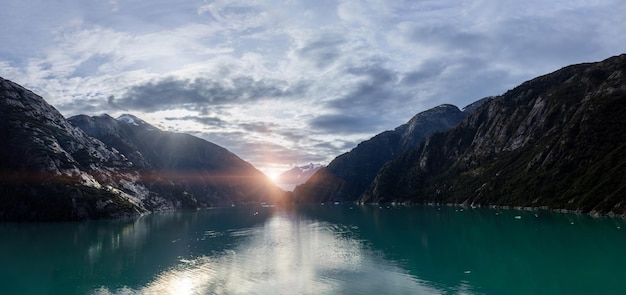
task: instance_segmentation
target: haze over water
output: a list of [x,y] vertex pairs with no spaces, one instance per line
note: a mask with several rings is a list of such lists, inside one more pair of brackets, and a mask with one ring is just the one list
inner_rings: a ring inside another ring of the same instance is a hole
[[626,245],[626,223],[623,219],[605,218],[553,213],[447,207],[387,207],[340,205],[324,205],[288,209],[254,206],[217,209],[199,212],[154,214],[131,220],[93,221],[80,223],[0,224],[0,294],[477,294],[606,294],[623,292],[623,284],[626,280],[626,255],[623,250]]

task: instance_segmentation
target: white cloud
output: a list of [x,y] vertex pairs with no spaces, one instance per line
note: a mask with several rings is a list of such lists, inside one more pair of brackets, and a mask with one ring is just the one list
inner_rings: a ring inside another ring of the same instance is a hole
[[[499,1],[495,0],[391,1],[380,0],[312,1],[184,1],[158,0],[153,2],[112,0],[95,3],[71,0],[55,6],[48,0],[6,2],[0,13],[0,76],[13,80],[43,95],[67,116],[83,112],[119,112],[106,99],[112,96],[128,111],[158,121],[163,127],[196,133],[223,145],[259,165],[269,165],[261,149],[285,155],[281,163],[295,163],[300,156],[303,164],[315,159],[328,161],[359,141],[403,123],[416,113],[442,103],[452,103],[461,107],[484,96],[498,94],[530,78],[572,63],[600,60],[624,50],[626,2],[614,0],[588,1]],[[149,92],[157,90],[162,94],[181,93],[188,96],[178,98]],[[272,123],[269,133],[257,127]],[[230,95],[232,99],[226,104],[220,95]],[[153,104],[149,108],[129,98]],[[166,116],[184,118],[180,120],[164,120]]]

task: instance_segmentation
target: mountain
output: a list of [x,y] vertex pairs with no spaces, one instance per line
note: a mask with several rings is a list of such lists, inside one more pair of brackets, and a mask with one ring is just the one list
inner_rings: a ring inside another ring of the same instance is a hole
[[315,172],[325,166],[322,165],[310,163],[310,164],[303,166],[297,166],[290,169],[282,173],[276,178],[275,182],[280,186],[284,188],[289,188],[289,190],[293,189],[294,187],[307,181]]
[[106,115],[92,117],[81,115],[70,118],[70,122],[91,136],[126,155],[142,172],[144,183],[150,188],[161,191],[164,184],[173,184],[184,189],[185,193],[192,195],[201,204],[210,206],[263,201],[270,201],[282,192],[269,181],[266,176],[250,164],[224,148],[188,134],[174,133],[161,130],[132,115],[125,114],[116,119]]
[[383,165],[403,152],[416,147],[430,135],[434,132],[446,130],[458,124],[467,115],[455,106],[444,104],[420,113],[416,115],[406,123],[390,131],[385,131],[362,143],[350,151],[334,159],[327,167],[319,169],[307,182],[296,187],[293,194],[294,200],[298,202],[351,201],[357,200],[373,180],[379,170]]
[[626,55],[621,55],[596,63],[588,63],[569,66],[547,75],[530,80],[484,104],[457,126],[445,132],[433,134],[418,148],[403,154],[384,166],[361,198],[360,202],[460,203],[478,205],[526,206],[574,210],[582,212],[626,214],[626,139]]
[[109,148],[98,140],[91,137],[72,125],[55,109],[34,93],[12,82],[0,78],[0,159],[0,220],[66,220],[91,218],[131,216],[147,212],[137,195],[128,193],[121,184],[135,177],[130,171],[132,164],[123,154]]
[[265,176],[249,164],[222,148],[190,135],[165,132],[140,120],[130,122],[123,118],[119,121],[105,115],[97,117],[78,116],[73,119],[74,123],[82,126],[84,130],[75,126],[38,95],[10,81],[0,78],[0,177],[0,221],[47,221],[76,220],[133,216],[152,211],[183,209],[194,209],[224,203],[267,199],[275,196],[274,192],[280,192],[275,186],[267,184]]

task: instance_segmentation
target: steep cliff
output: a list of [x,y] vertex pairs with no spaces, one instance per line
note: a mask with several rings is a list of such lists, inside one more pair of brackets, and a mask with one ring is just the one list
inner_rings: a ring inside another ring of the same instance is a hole
[[125,192],[121,187],[121,182],[129,181],[134,175],[125,172],[133,166],[123,155],[71,125],[62,115],[40,97],[12,82],[0,78],[0,158],[0,220],[65,220],[130,216],[148,212],[137,196]]
[[82,115],[71,118],[71,123],[41,97],[14,83],[0,78],[0,184],[0,221],[47,221],[76,220],[133,216],[152,211],[191,209],[245,202],[276,202],[284,192],[274,185],[258,170],[226,149],[191,135],[165,132],[128,114],[117,120],[107,115],[92,117]]
[[441,105],[416,115],[406,123],[390,131],[385,131],[362,143],[350,151],[337,157],[326,167],[319,170],[305,183],[296,187],[294,191],[294,199],[299,202],[346,201],[354,201],[358,199],[375,177],[377,172],[383,165],[403,152],[416,147],[429,135],[434,132],[446,130],[458,124],[466,115],[454,105]]
[[165,195],[164,188],[181,188],[201,204],[207,206],[226,205],[249,202],[271,202],[283,192],[270,182],[266,176],[254,167],[226,149],[202,139],[186,134],[163,131],[129,114],[120,116],[117,120],[107,115],[91,117],[82,115],[68,119],[75,125],[94,137],[127,156],[139,169],[144,184],[157,194]]
[[489,101],[453,129],[432,135],[419,148],[403,154],[383,167],[361,198],[360,202],[425,202],[508,205],[557,208],[590,212],[612,212],[621,214],[626,212],[626,141],[626,54],[599,62],[569,66],[550,74],[533,79]]

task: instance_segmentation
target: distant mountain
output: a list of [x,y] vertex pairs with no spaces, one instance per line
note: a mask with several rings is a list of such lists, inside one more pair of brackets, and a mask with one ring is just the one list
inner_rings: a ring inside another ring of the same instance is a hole
[[70,220],[132,216],[152,211],[182,209],[192,209],[225,203],[268,200],[281,192],[268,182],[263,174],[233,154],[220,147],[189,135],[164,132],[140,120],[130,122],[128,117],[123,117],[118,121],[106,115],[97,117],[77,116],[71,120],[84,129],[77,128],[38,95],[10,81],[0,78],[0,177],[0,221],[7,220],[21,221]]
[[347,201],[354,201],[358,199],[373,180],[379,170],[383,165],[403,152],[417,147],[432,133],[449,129],[458,124],[467,115],[455,106],[446,104],[438,106],[429,110],[419,113],[406,123],[390,131],[385,131],[362,143],[350,151],[337,157],[326,167],[319,170],[305,183],[296,187],[293,194],[294,200],[298,202]]
[[307,181],[315,172],[323,167],[323,165],[310,163],[310,164],[303,166],[297,166],[290,169],[282,173],[276,178],[275,182],[281,187],[286,188],[293,189],[297,185],[301,184]]
[[626,83],[626,55],[620,55],[600,62],[573,65],[526,82],[484,104],[455,128],[431,135],[421,147],[403,154],[384,166],[361,198],[361,202],[459,203],[479,205],[527,206],[565,209],[588,212],[624,214],[626,210]]

